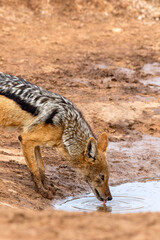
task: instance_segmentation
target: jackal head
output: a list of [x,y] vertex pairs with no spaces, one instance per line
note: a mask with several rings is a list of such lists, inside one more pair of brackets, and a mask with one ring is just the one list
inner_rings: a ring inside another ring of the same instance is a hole
[[106,133],[102,133],[97,142],[94,138],[90,138],[86,146],[83,158],[85,168],[83,168],[83,172],[82,173],[87,183],[88,183],[96,197],[101,201],[108,200],[112,200],[112,195],[111,195],[108,183],[109,178],[109,174],[108,163],[106,158],[106,154],[108,145],[108,138]]

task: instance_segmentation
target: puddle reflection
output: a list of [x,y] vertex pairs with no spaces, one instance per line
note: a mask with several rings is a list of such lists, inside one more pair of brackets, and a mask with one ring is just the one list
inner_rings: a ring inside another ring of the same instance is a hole
[[77,211],[82,212],[84,211],[89,212],[94,211],[105,212],[120,213],[143,212],[150,211],[154,212],[156,211],[160,211],[160,181],[156,181],[127,183],[112,187],[111,186],[111,191],[113,196],[113,200],[106,203],[104,206],[103,203],[96,199],[92,192],[84,197],[78,198],[72,198],[66,200],[62,202],[59,202],[53,205],[55,209],[59,210],[72,211]]

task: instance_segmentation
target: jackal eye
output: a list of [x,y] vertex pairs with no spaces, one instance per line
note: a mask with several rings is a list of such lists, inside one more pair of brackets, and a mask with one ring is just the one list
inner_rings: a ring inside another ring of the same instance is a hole
[[100,178],[103,182],[104,180],[104,175],[102,174],[100,174]]

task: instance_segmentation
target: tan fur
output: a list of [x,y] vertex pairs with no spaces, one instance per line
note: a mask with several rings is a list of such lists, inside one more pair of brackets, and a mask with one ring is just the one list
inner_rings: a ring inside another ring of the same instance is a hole
[[[82,174],[99,200],[106,199],[111,195],[108,184],[109,172],[108,168],[108,164],[106,160],[106,154],[108,143],[107,133],[103,133],[98,140],[98,145],[94,138],[90,138],[83,153],[79,154],[76,158],[71,158],[67,152],[64,148],[62,142],[62,137],[64,126],[53,126],[52,124],[40,123],[34,126],[34,124],[30,130],[30,126],[35,120],[37,118],[26,111],[22,110],[18,104],[4,96],[0,96],[0,126],[7,127],[17,127],[21,129],[22,133],[19,139],[20,140],[24,156],[27,164],[31,172],[34,181],[39,192],[45,197],[51,199],[53,198],[53,194],[50,188],[46,185],[45,180],[45,169],[42,157],[40,151],[40,146],[43,145],[60,148],[62,151],[68,158],[73,166],[79,169]],[[93,144],[93,152],[90,153],[89,144]],[[99,177],[104,175],[104,181],[101,181]],[[94,157],[89,155],[89,154],[94,155]],[[82,147],[84,144],[82,142]]]
[[0,126],[7,127],[13,127],[21,129],[23,132],[21,136],[22,138],[21,144],[24,156],[27,164],[33,176],[33,179],[40,193],[45,197],[50,199],[54,197],[51,192],[45,189],[42,183],[41,179],[45,180],[45,170],[43,160],[41,156],[39,145],[45,145],[49,146],[60,147],[61,145],[61,140],[63,127],[54,127],[48,124],[40,124],[31,129],[28,133],[27,128],[34,122],[35,118],[31,114],[21,109],[18,104],[4,96],[0,96]]
[[18,104],[8,98],[4,96],[0,96],[0,125],[6,127],[20,127],[24,129],[26,128],[34,121],[35,117],[34,117],[29,113],[25,111],[22,110]]

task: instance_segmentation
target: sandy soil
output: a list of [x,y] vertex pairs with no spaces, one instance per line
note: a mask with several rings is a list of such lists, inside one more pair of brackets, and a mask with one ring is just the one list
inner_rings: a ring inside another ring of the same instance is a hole
[[[104,130],[108,132],[110,143],[108,153],[108,159],[110,166],[110,184],[117,184],[122,182],[146,179],[160,178],[159,144],[160,128],[160,112],[159,107],[160,101],[159,86],[154,83],[154,78],[160,76],[160,24],[157,6],[142,5],[140,9],[131,5],[127,6],[127,1],[113,1],[113,6],[107,1],[75,1],[54,1],[26,1],[25,6],[21,0],[14,2],[13,1],[1,1],[0,10],[0,71],[22,77],[47,89],[61,94],[71,99],[79,108],[93,129],[96,137]],[[18,133],[7,132],[1,128],[0,157],[0,236],[4,239],[18,239],[23,236],[23,239],[48,239],[55,237],[59,239],[82,239],[85,235],[87,239],[158,239],[156,233],[160,235],[159,213],[152,214],[114,215],[100,213],[82,214],[59,212],[51,210],[51,202],[43,198],[36,192],[23,158],[17,138]],[[89,190],[88,186],[78,174],[70,167],[68,162],[53,149],[43,148],[43,156],[45,160],[48,182],[56,188],[56,199],[60,199],[65,197],[79,195]],[[149,144],[145,139],[153,137]],[[50,208],[50,211],[37,211]],[[21,222],[22,229],[18,227]],[[144,83],[151,81],[149,85]]]
[[53,211],[41,211],[37,212],[29,210],[18,210],[12,209],[8,210],[1,208],[0,211],[0,227],[1,239],[14,240],[24,239],[25,240],[31,239],[32,240],[38,239],[49,240],[53,239],[62,240],[66,239],[67,240],[73,239],[80,240],[85,239],[90,240],[115,239],[126,240],[130,239],[143,240],[148,240],[153,239],[158,240],[160,235],[160,213],[152,213],[134,214],[116,215],[101,213],[89,213],[91,214],[83,213],[79,213],[81,214],[63,212]]

